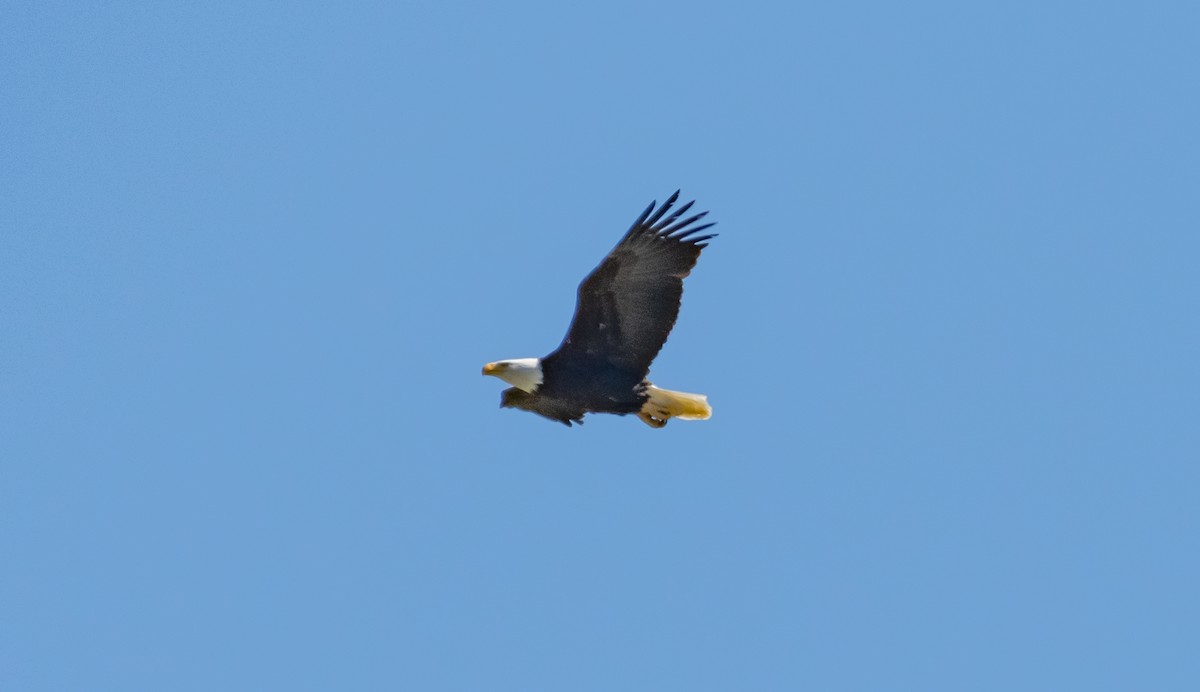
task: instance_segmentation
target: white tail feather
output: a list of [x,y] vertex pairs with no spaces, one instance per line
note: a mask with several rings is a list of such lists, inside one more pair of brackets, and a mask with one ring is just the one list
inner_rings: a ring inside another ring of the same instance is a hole
[[[705,395],[667,390],[651,385],[647,387],[648,398],[640,412],[642,419],[654,427],[661,427],[671,418],[678,418],[682,420],[705,420],[711,418],[712,412]],[[647,417],[659,423],[658,425],[648,420]]]

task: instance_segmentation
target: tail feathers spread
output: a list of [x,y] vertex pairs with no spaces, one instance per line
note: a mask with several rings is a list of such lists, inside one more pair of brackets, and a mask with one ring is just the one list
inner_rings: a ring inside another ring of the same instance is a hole
[[648,384],[647,390],[648,398],[639,412],[639,418],[652,427],[659,428],[664,427],[670,418],[679,418],[683,420],[705,420],[711,417],[712,411],[705,395],[665,390]]

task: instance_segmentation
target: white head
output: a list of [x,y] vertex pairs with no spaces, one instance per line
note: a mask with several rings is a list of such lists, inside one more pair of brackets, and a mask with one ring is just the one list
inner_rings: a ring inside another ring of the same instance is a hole
[[483,368],[482,374],[494,376],[499,378],[513,386],[526,392],[533,392],[543,381],[542,369],[539,358],[521,358],[498,361],[486,364]]

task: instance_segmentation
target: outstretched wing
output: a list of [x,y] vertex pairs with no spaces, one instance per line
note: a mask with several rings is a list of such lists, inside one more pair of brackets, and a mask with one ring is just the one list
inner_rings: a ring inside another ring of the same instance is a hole
[[707,215],[707,211],[679,220],[695,203],[689,202],[671,211],[680,194],[677,190],[660,208],[651,203],[599,266],[588,275],[579,287],[575,314],[567,334],[559,348],[544,359],[553,362],[569,358],[584,361],[602,360],[640,379],[645,377],[651,363],[661,349],[676,321],[680,306],[683,280],[695,265],[706,241],[715,235],[694,235],[715,224],[692,225]]

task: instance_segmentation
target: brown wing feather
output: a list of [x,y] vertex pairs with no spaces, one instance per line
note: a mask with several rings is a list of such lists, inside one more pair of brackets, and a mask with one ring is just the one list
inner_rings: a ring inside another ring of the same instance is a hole
[[695,236],[715,224],[692,225],[708,212],[678,220],[695,202],[689,202],[671,211],[680,194],[677,190],[657,211],[654,202],[640,215],[626,234],[601,263],[579,286],[575,315],[567,334],[559,348],[543,360],[550,366],[570,357],[583,361],[604,360],[613,366],[641,378],[645,377],[651,363],[661,349],[675,323],[679,312],[683,280],[695,265],[706,241],[716,234]]

